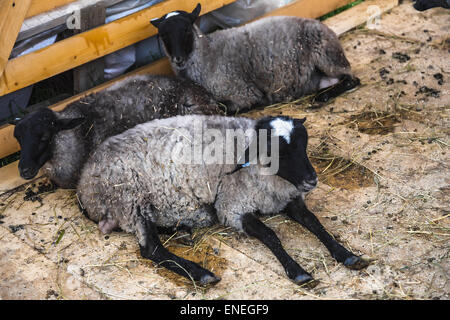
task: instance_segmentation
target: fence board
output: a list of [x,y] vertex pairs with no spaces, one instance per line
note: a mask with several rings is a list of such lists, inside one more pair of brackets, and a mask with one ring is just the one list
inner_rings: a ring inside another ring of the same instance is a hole
[[0,0],[0,19],[1,23],[0,30],[0,76],[3,74],[8,62],[8,60],[27,12],[32,0],[23,0],[19,1],[9,0]]

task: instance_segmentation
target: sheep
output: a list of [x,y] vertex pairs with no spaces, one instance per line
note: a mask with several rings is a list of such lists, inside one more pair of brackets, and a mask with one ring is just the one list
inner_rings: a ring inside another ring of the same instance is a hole
[[186,80],[160,76],[142,75],[137,75],[121,81],[104,90],[86,97],[70,104],[62,111],[56,112],[48,108],[42,108],[28,114],[22,119],[17,119],[11,123],[15,125],[14,134],[21,147],[19,170],[21,177],[28,180],[34,178],[42,167],[52,182],[61,188],[76,188],[77,183],[82,166],[91,151],[107,137],[120,133],[138,124],[157,118],[162,118],[180,114],[216,114],[221,113],[220,107],[210,94],[200,87]]
[[317,185],[317,175],[307,156],[306,150],[308,137],[303,123],[306,119],[294,119],[286,117],[266,117],[258,120],[217,116],[188,115],[150,121],[105,140],[85,163],[77,189],[77,195],[82,212],[91,220],[98,223],[101,233],[107,234],[115,230],[121,230],[136,235],[142,257],[149,259],[178,274],[204,285],[221,281],[218,276],[196,264],[170,253],[161,243],[158,237],[158,228],[165,230],[189,229],[210,226],[218,222],[260,240],[272,251],[284,268],[287,275],[294,283],[313,286],[318,283],[287,254],[275,233],[257,218],[257,214],[264,215],[280,213],[283,209],[288,216],[313,232],[328,249],[335,259],[351,269],[360,269],[368,266],[368,260],[355,255],[337,242],[324,228],[314,214],[307,209],[304,200],[305,195]]
[[315,98],[317,102],[325,102],[334,97],[359,85],[361,80],[351,74],[351,67],[335,33],[326,26],[317,20],[283,16],[267,17],[240,27],[217,31],[205,36],[194,23],[200,14],[201,7],[199,3],[192,13],[181,11],[172,12],[162,17],[149,21],[158,29],[158,33],[173,70],[178,76],[190,79],[206,88],[219,101],[226,104],[230,113],[294,99],[318,92]]
[[414,4],[414,8],[419,11],[424,11],[432,8],[439,7],[450,9],[450,0],[416,0]]

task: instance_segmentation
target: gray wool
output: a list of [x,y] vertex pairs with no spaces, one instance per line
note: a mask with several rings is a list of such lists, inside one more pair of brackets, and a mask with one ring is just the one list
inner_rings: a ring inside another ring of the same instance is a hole
[[71,130],[60,131],[54,138],[52,144],[52,157],[43,167],[45,173],[62,188],[75,188],[83,164],[87,159],[92,150],[107,138],[131,128],[138,124],[154,119],[165,118],[176,115],[195,114],[221,114],[218,103],[203,88],[187,80],[160,76],[146,75],[138,75],[119,82],[104,90],[86,97],[69,105],[63,110],[55,113],[58,118],[73,118],[82,117],[86,118],[85,122],[76,128]]
[[190,79],[206,88],[218,101],[227,102],[229,113],[240,109],[292,100],[318,91],[320,82],[323,76],[337,78],[345,74],[351,74],[351,68],[338,39],[333,31],[317,20],[293,17],[276,16],[261,19],[240,27],[217,31],[204,36],[195,25],[194,49],[186,64],[184,69],[180,69],[172,62],[172,67],[176,74]]
[[[173,152],[179,147],[190,148],[196,133],[193,124],[202,120],[203,129],[214,128],[226,137],[226,129],[253,129],[258,121],[253,119],[192,115],[151,121],[109,138],[98,147],[84,166],[77,189],[77,194],[81,204],[89,218],[98,222],[102,232],[107,233],[118,227],[127,232],[135,233],[142,245],[145,236],[137,218],[137,211],[149,218],[158,226],[167,227],[185,226],[189,228],[210,226],[218,221],[222,224],[242,231],[242,218],[244,214],[259,211],[264,215],[279,212],[294,198],[299,196],[300,192],[294,185],[275,175],[261,175],[262,167],[255,163],[227,176],[236,166],[238,155],[228,164],[208,164],[203,161],[191,164],[183,163],[173,156]],[[248,146],[254,135],[247,137],[244,147]],[[200,147],[208,145],[209,141],[199,141]],[[193,149],[199,146],[194,143]]]

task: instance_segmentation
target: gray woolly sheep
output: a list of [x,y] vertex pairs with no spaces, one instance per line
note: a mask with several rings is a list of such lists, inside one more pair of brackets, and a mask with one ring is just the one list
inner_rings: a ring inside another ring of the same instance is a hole
[[186,114],[216,114],[220,113],[219,107],[211,95],[202,88],[186,80],[159,76],[139,75],[123,80],[100,92],[86,97],[70,104],[63,110],[59,112],[55,112],[47,108],[43,108],[29,114],[24,118],[15,122],[14,136],[19,141],[21,148],[21,156],[19,164],[20,175],[25,179],[33,179],[42,167],[52,181],[61,188],[75,188],[83,164],[93,149],[108,137],[122,132],[138,124],[154,119]]
[[[203,284],[214,283],[220,280],[216,275],[194,263],[176,256],[165,249],[158,238],[157,227],[187,229],[210,226],[218,221],[222,224],[243,232],[260,240],[273,252],[284,268],[288,277],[296,283],[314,285],[313,278],[286,253],[275,233],[258,219],[256,214],[266,215],[280,213],[283,209],[287,215],[313,232],[328,249],[336,260],[353,269],[359,269],[367,266],[368,262],[353,254],[338,243],[324,228],[316,217],[305,206],[304,195],[316,186],[317,176],[306,154],[307,133],[302,120],[285,117],[253,119],[193,115],[151,121],[109,138],[98,147],[84,166],[77,189],[77,194],[82,210],[87,217],[98,223],[101,231],[106,234],[118,228],[136,235],[140,248],[141,255],[183,276],[191,278]],[[261,160],[264,154],[269,156],[265,162]],[[260,161],[253,161],[258,154]]]
[[334,32],[317,20],[279,16],[264,18],[240,27],[217,31],[205,36],[194,23],[200,12],[200,3],[192,13],[181,11],[172,12],[159,19],[154,19],[150,22],[157,28],[174,72],[179,76],[190,79],[206,88],[219,101],[227,105],[230,112],[291,100],[320,91],[314,100],[323,102],[359,85],[359,79],[351,75],[351,68],[338,39]]

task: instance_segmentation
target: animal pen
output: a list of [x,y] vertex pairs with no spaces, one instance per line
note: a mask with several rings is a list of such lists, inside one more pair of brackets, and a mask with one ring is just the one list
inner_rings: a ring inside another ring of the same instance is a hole
[[[367,269],[356,271],[347,269],[332,258],[322,244],[307,230],[278,214],[264,220],[280,237],[287,252],[321,283],[311,290],[294,284],[285,277],[284,270],[269,250],[256,240],[220,226],[195,230],[189,243],[179,234],[163,237],[163,242],[171,252],[196,262],[220,276],[222,280],[214,286],[199,286],[141,257],[134,236],[120,232],[105,236],[100,233],[96,224],[84,217],[79,210],[74,190],[55,189],[44,175],[27,182],[18,175],[18,160],[0,168],[0,299],[370,299],[450,299],[450,258],[449,161],[449,131],[450,13],[438,7],[421,13],[413,9],[411,1],[385,0],[367,0],[322,21],[338,34],[353,71],[363,84],[354,91],[344,94],[319,107],[313,104],[311,97],[269,106],[242,115],[255,118],[267,115],[283,115],[299,118],[307,117],[306,126],[310,135],[309,156],[319,176],[319,186],[307,196],[306,202],[331,234],[349,249],[373,260]],[[233,0],[165,0],[105,24],[105,9],[121,2],[116,0],[92,1],[56,0],[1,0],[0,8],[0,98],[72,69],[77,94],[48,106],[56,111],[85,96],[104,89],[125,78],[138,74],[172,74],[168,59],[162,58],[95,86],[96,80],[86,76],[104,69],[103,57],[153,36],[158,32],[148,21],[176,10],[190,11],[201,2],[203,15],[231,4]],[[295,0],[270,12],[265,12],[263,16],[289,15],[316,19],[349,4],[351,0]],[[13,47],[39,33],[54,33],[73,16],[74,4],[81,11],[80,27],[71,36],[30,53],[14,55]],[[7,158],[19,151],[19,146],[13,135],[14,125],[3,125],[0,129],[0,158]]]

